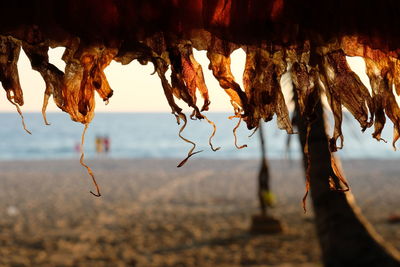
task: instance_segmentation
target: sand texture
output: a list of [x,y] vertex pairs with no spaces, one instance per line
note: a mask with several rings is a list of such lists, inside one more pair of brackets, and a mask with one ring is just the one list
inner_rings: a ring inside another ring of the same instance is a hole
[[[320,266],[320,251],[313,224],[313,215],[310,201],[308,214],[304,214],[300,204],[304,191],[304,181],[300,161],[270,161],[272,186],[277,196],[277,204],[272,213],[286,225],[286,230],[283,234],[267,235],[249,235],[250,217],[258,212],[256,197],[256,177],[258,169],[258,161],[238,161],[210,160],[193,158],[181,169],[176,168],[177,160],[114,160],[100,159],[88,162],[94,171],[104,194],[100,199],[88,194],[93,188],[90,179],[78,161],[56,161],[0,162],[0,266],[221,266],[231,267],[238,266]],[[389,242],[400,250],[400,224],[387,224],[386,219],[392,214],[400,213],[400,192],[399,163],[395,161],[352,161],[345,162],[344,167],[357,202],[376,229]]]

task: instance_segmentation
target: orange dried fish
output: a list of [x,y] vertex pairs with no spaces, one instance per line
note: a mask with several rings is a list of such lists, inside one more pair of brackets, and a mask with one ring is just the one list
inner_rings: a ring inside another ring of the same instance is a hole
[[235,109],[238,105],[241,109],[245,107],[247,103],[247,97],[240,87],[236,82],[230,68],[231,60],[229,56],[225,56],[221,54],[210,51],[207,51],[207,56],[210,61],[209,68],[213,73],[214,77],[218,80],[219,84],[225,91],[231,99],[231,102]]
[[169,59],[171,63],[171,83],[174,96],[182,100],[194,109],[194,116],[199,119],[203,118],[199,109],[196,104],[196,96],[195,92],[196,88],[196,84],[193,69],[189,68],[190,65],[187,62],[186,56],[181,54],[183,49],[185,54],[188,48],[183,48],[181,44],[181,47],[177,46],[170,46],[168,50]]
[[[340,165],[337,164],[339,164],[335,158],[333,154],[331,154],[331,163],[332,173],[331,177],[330,177],[333,183],[333,187],[330,189],[340,192],[346,192],[350,189],[347,181],[344,175]],[[344,189],[340,183],[340,182],[344,185]]]
[[81,44],[79,47],[67,48],[63,56],[63,59],[66,63],[63,88],[62,93],[64,100],[63,110],[70,114],[72,120],[80,122],[84,124],[88,123],[93,119],[95,103],[94,98],[94,91],[96,90],[105,102],[112,95],[112,91],[103,72],[104,68],[108,65],[117,53],[117,49],[111,49],[103,47],[87,47]]
[[193,49],[191,45],[187,44],[180,47],[179,45],[182,57],[183,73],[185,82],[189,89],[189,91],[196,104],[196,89],[199,91],[204,101],[201,111],[206,111],[209,109],[210,101],[208,93],[208,89],[205,83],[204,76],[201,65],[195,60],[193,53]]

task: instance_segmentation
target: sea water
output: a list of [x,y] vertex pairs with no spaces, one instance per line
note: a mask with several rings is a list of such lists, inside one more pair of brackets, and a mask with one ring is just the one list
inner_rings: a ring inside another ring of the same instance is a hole
[[[182,159],[186,157],[188,150],[193,146],[178,137],[178,132],[180,128],[172,114],[166,113],[97,113],[86,133],[84,149],[87,158],[105,157],[118,158],[173,158]],[[41,113],[25,113],[25,122],[32,135],[30,135],[23,130],[19,116],[15,113],[0,113],[1,126],[0,131],[0,160],[60,159],[79,158],[79,152],[77,148],[81,140],[81,136],[84,125],[71,121],[67,113],[48,113],[49,126],[44,125]],[[213,152],[207,143],[213,129],[206,121],[189,120],[186,129],[181,133],[184,137],[196,143],[196,150],[204,150],[192,158],[239,159],[252,159],[260,157],[260,144],[258,132],[249,138],[250,132],[243,122],[237,131],[238,145],[247,144],[247,147],[239,150],[234,146],[234,137],[232,131],[239,119],[228,119],[229,113],[209,113],[208,118],[214,121],[217,126],[217,131],[212,142],[215,147],[222,147],[219,151]],[[346,119],[352,115],[346,114],[343,124],[343,130],[345,138],[345,147],[337,154],[343,158],[400,158],[400,152],[394,152],[391,143],[392,136],[391,132],[392,126],[389,122],[383,135],[389,142],[378,142],[371,137],[372,130],[368,129],[365,133],[361,133],[359,125],[354,119]],[[285,131],[278,129],[274,120],[264,125],[267,152],[269,158],[278,159],[289,157],[296,159],[302,157],[297,134],[288,136]],[[110,139],[110,153],[96,153],[95,138],[106,136]]]

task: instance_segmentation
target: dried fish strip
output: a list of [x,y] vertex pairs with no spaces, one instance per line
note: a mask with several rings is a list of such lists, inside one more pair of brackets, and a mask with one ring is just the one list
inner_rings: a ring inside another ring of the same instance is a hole
[[373,99],[375,110],[375,131],[372,136],[378,140],[381,140],[381,135],[385,122],[385,113],[393,123],[393,139],[392,144],[394,149],[396,149],[395,143],[399,139],[400,125],[400,110],[393,93],[393,83],[391,78],[390,80],[391,63],[388,58],[383,58],[379,61],[374,61],[367,58],[365,60],[366,64],[366,68],[373,92]]
[[195,60],[193,53],[192,47],[188,45],[185,45],[182,53],[183,57],[182,60],[183,64],[183,68],[184,78],[186,83],[189,87],[193,100],[195,97],[196,87],[204,100],[203,107],[202,105],[201,111],[205,111],[209,110],[210,101],[208,93],[208,89],[205,83],[204,76],[201,65]]
[[297,101],[299,105],[301,115],[312,114],[314,107],[309,105],[309,102],[313,102],[312,99],[314,96],[316,88],[315,84],[317,81],[317,74],[318,72],[315,68],[315,66],[310,66],[310,47],[309,42],[305,42],[305,44],[301,47],[292,48],[287,50],[287,59],[291,65],[290,69],[290,73],[292,81],[298,97]]
[[171,63],[171,83],[173,91],[174,96],[188,104],[188,106],[193,108],[195,116],[198,120],[203,118],[199,109],[196,104],[196,84],[193,71],[190,67],[190,65],[187,58],[188,48],[181,45],[180,47],[176,46],[172,46],[168,49],[169,59]]
[[111,61],[117,53],[117,49],[111,49],[103,47],[87,47],[81,44],[79,48],[75,50],[67,48],[63,58],[66,63],[64,78],[64,84],[62,93],[64,98],[63,110],[70,114],[72,120],[85,124],[90,122],[94,116],[94,108],[95,104],[94,97],[94,91],[96,90],[105,102],[112,95],[112,91],[109,85],[103,70]]
[[214,77],[218,80],[220,86],[223,88],[230,98],[236,114],[238,106],[241,109],[245,108],[247,103],[247,97],[240,87],[236,82],[230,68],[231,60],[229,56],[225,56],[221,54],[210,51],[207,51],[207,56],[210,61],[209,68],[213,73]]
[[55,66],[49,62],[48,53],[48,46],[43,44],[37,45],[31,45],[24,43],[23,48],[31,63],[32,68],[40,73],[43,78],[45,82],[46,87],[44,97],[42,111],[42,115],[46,125],[50,125],[49,124],[46,117],[46,110],[50,96],[52,95],[55,102],[58,107],[63,108],[64,103],[64,99],[62,93],[63,83],[63,79],[64,73]]
[[[325,92],[334,117],[334,121],[335,123],[333,135],[329,142],[329,148],[331,152],[335,152],[343,147],[344,139],[342,132],[342,128],[341,128],[343,116],[342,112],[342,108],[340,100],[340,96],[335,91],[333,83],[329,81],[330,78],[334,80],[334,74],[332,69],[328,65],[327,67],[323,65],[322,68],[325,68],[321,72],[320,77],[319,75],[321,81],[324,86]],[[340,147],[337,146],[337,141],[340,137]],[[322,63],[323,64],[326,62]]]
[[283,51],[279,51],[270,53],[265,49],[247,47],[247,52],[245,70],[243,76],[243,82],[249,105],[252,108],[244,112],[248,113],[248,115],[245,119],[249,129],[256,127],[261,119],[268,121],[272,120],[274,114],[277,114],[277,124],[280,129],[285,129],[287,133],[292,134],[293,130],[289,116],[288,110],[281,90],[280,83],[281,77],[286,70],[286,64],[284,60],[284,56]]
[[4,89],[5,89],[8,101],[15,106],[21,118],[22,124],[25,131],[29,134],[32,134],[26,127],[24,119],[20,107],[24,104],[23,95],[19,79],[17,64],[19,57],[21,47],[20,42],[13,38],[0,35],[0,81]]
[[15,39],[11,37],[0,36],[0,80],[4,89],[6,90],[8,100],[20,106],[24,105],[23,94],[20,84],[17,65],[19,57],[21,46],[19,42]]
[[[346,192],[350,190],[348,183],[342,172],[340,165],[338,167],[338,163],[333,154],[331,154],[331,160],[332,174],[330,178],[331,181],[332,179],[333,185],[331,188],[332,190],[340,192]],[[343,189],[342,185],[339,183],[342,183],[344,187]]]
[[337,151],[336,141],[339,137],[341,141],[340,149],[343,145],[343,135],[341,131],[342,115],[341,108],[343,104],[359,122],[363,131],[372,125],[373,113],[371,113],[371,118],[368,122],[368,105],[369,110],[373,110],[372,98],[369,94],[368,90],[363,84],[359,78],[350,68],[347,63],[343,50],[335,50],[327,53],[323,58],[323,69],[320,77],[324,84],[328,99],[335,118],[335,125],[333,137],[330,143],[331,152]]

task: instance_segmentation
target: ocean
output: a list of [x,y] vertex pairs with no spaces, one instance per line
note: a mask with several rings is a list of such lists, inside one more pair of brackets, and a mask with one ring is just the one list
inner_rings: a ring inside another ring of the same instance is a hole
[[[178,132],[180,128],[172,114],[166,113],[97,113],[86,134],[84,150],[86,158],[97,158],[101,157],[122,158],[172,158],[181,159],[185,158],[191,145],[178,138]],[[17,113],[0,113],[1,126],[0,131],[0,160],[64,159],[79,158],[79,153],[76,148],[80,141],[83,128],[82,124],[71,121],[67,113],[48,113],[49,126],[44,125],[41,113],[24,113],[26,126],[33,134],[27,134],[22,127],[20,118]],[[208,140],[213,128],[205,121],[195,121],[189,120],[188,124],[182,135],[197,144],[196,150],[204,150],[200,153],[195,155],[191,159],[200,158],[227,159],[257,159],[260,155],[260,145],[258,133],[248,137],[251,133],[243,122],[237,132],[239,146],[247,143],[248,147],[238,150],[235,146],[232,130],[237,123],[237,119],[229,120],[230,113],[208,113],[208,118],[214,121],[217,126],[217,131],[213,140],[213,144],[222,148],[218,151],[213,153],[208,144]],[[356,121],[346,114],[343,124],[343,130],[345,138],[345,147],[338,154],[341,158],[364,159],[375,158],[379,159],[400,157],[400,152],[395,152],[391,146],[392,126],[390,122],[386,126],[383,136],[389,143],[378,142],[371,137],[372,129],[362,133]],[[290,147],[286,146],[288,137],[286,132],[278,129],[274,120],[264,125],[264,130],[268,157],[272,159],[292,158],[297,159],[301,157],[297,134],[291,136]],[[110,153],[96,153],[95,141],[97,136],[107,136],[110,141]]]

